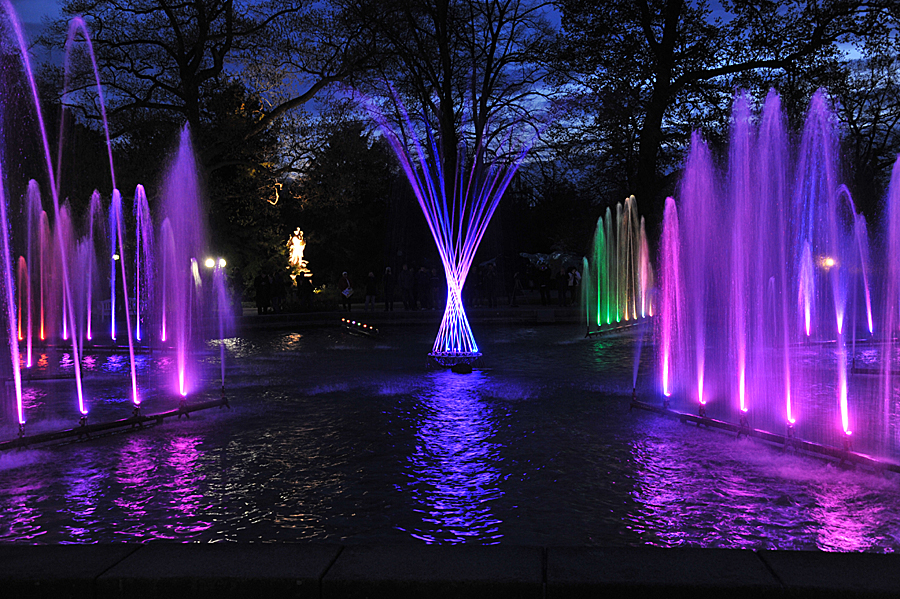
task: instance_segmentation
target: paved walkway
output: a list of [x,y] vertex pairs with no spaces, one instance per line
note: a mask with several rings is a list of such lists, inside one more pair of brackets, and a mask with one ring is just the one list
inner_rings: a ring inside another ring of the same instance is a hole
[[321,544],[180,544],[152,543],[148,544],[56,545],[0,545],[0,588],[4,597],[17,598],[151,599],[229,599],[233,597],[390,598],[418,597],[551,598],[609,597],[709,598],[812,597],[856,598],[895,597],[900,593],[900,555],[880,554],[694,549],[552,547],[399,544],[382,546]]

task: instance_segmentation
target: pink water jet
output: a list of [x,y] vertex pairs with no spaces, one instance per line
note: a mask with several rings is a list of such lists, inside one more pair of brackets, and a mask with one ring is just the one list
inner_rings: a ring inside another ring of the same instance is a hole
[[[658,347],[662,393],[676,402],[698,402],[709,416],[731,421],[751,417],[756,425],[773,431],[788,424],[808,440],[838,446],[861,424],[855,416],[856,405],[875,396],[886,398],[878,422],[891,420],[891,383],[881,383],[877,392],[865,379],[855,380],[851,371],[858,344],[880,333],[873,308],[876,286],[865,219],[856,210],[850,190],[840,182],[837,124],[823,91],[813,96],[799,143],[791,148],[779,97],[770,92],[758,120],[753,118],[749,96],[738,94],[735,99],[727,162],[718,167],[700,134],[694,134],[676,198],[666,204],[660,248],[660,293]],[[881,355],[882,382],[891,378],[893,331],[900,323],[900,277],[891,259],[884,260],[885,324],[879,343],[867,355]],[[900,217],[894,203],[900,203],[900,174],[895,174],[890,195],[886,256],[900,255]],[[885,433],[864,441],[875,447],[888,442]],[[817,424],[824,419],[833,423],[829,428]]]
[[[0,188],[0,219],[2,223],[0,249],[4,254],[2,278],[11,353],[17,418],[22,427],[25,422],[20,367],[31,367],[35,343],[48,347],[63,341],[72,346],[64,361],[73,369],[79,416],[86,417],[88,408],[83,386],[81,360],[86,345],[94,342],[95,324],[100,312],[96,293],[98,260],[115,262],[110,272],[109,316],[112,337],[116,334],[117,303],[122,300],[128,347],[132,404],[137,408],[143,402],[138,392],[134,341],[143,337],[144,322],[165,327],[166,310],[159,307],[153,292],[155,256],[153,220],[149,202],[142,186],[135,191],[134,213],[136,225],[133,245],[128,240],[128,228],[123,215],[123,198],[117,189],[102,86],[85,22],[78,17],[70,23],[65,54],[65,94],[70,93],[70,70],[74,53],[82,47],[90,62],[107,145],[112,189],[106,220],[103,197],[97,190],[92,194],[86,223],[75,222],[68,206],[61,203],[67,115],[61,115],[59,141],[54,165],[23,31],[9,0],[0,0],[0,14],[6,21],[7,34],[21,61],[24,87],[32,93],[24,108],[32,110],[52,207],[45,210],[38,181],[29,181],[23,199],[21,227],[9,221],[9,186]],[[163,283],[164,288],[178,291],[179,302],[168,302],[174,316],[180,394],[185,394],[198,384],[197,376],[189,372],[188,356],[193,341],[213,331],[191,330],[195,323],[194,312],[206,311],[197,287],[196,258],[205,251],[204,213],[200,208],[200,189],[187,132],[164,189],[165,206],[160,209],[174,228],[170,269],[173,278]],[[38,368],[48,368],[48,352],[42,352]],[[21,240],[22,247],[13,249],[11,239]],[[19,356],[19,343],[24,344],[24,361]],[[125,262],[133,246],[133,262]],[[4,170],[0,185],[10,175]],[[224,359],[222,355],[222,377],[224,382]],[[111,260],[116,253],[122,259]]]

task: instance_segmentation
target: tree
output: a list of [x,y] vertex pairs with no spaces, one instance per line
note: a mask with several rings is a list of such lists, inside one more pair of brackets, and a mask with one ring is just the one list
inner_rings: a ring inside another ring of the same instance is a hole
[[601,106],[611,101],[612,112],[620,111],[622,128],[634,132],[638,148],[634,163],[628,165],[628,180],[637,195],[655,201],[660,190],[660,175],[672,167],[690,131],[702,120],[723,120],[734,86],[740,84],[742,77],[777,83],[779,74],[796,81],[798,73],[808,74],[826,63],[841,59],[837,43],[879,34],[885,29],[893,2],[885,0],[832,0],[824,2],[753,2],[738,0],[722,3],[722,11],[714,11],[707,2],[678,0],[625,0],[615,2],[560,0],[564,36],[560,51],[560,64],[579,79],[579,84],[595,95]]
[[[251,137],[246,143],[233,145],[220,155],[219,162],[231,166],[213,171],[206,179],[207,190],[210,201],[209,222],[213,232],[211,249],[216,255],[227,256],[229,262],[241,275],[246,285],[260,272],[275,272],[287,264],[284,245],[289,236],[290,229],[284,222],[284,202],[280,201],[280,185],[272,162],[278,155],[281,135],[277,125],[261,135]],[[197,134],[199,144],[208,145],[221,138],[222,133],[236,135],[254,126],[255,116],[261,110],[260,101],[248,93],[240,81],[232,80],[229,84],[207,97],[203,108],[208,120]]]
[[293,227],[302,228],[307,244],[306,257],[317,280],[336,281],[342,271],[348,271],[360,283],[369,271],[379,273],[384,265],[383,249],[389,196],[397,171],[395,161],[383,138],[377,137],[362,122],[337,123],[324,144],[315,154],[307,168],[304,176],[290,192],[293,197],[287,208],[286,221]]
[[[459,145],[465,141],[470,149],[479,148],[494,152],[510,130],[527,122],[538,129],[536,105],[546,90],[539,88],[545,74],[543,58],[552,38],[552,28],[544,15],[549,3],[524,0],[389,0],[384,2],[373,30],[382,52],[378,79],[363,88],[388,99],[394,93],[378,84],[389,81],[414,118],[435,132],[445,173],[455,173]],[[452,178],[448,177],[447,185],[452,185]]]
[[838,113],[843,125],[843,151],[851,169],[850,178],[857,208],[867,214],[870,218],[880,211],[882,199],[887,188],[890,172],[900,150],[900,55],[897,48],[879,43],[870,49],[863,58],[852,63],[846,85],[834,91],[838,100]]
[[[254,87],[247,90],[261,101],[252,125],[227,139],[215,140],[200,148],[201,163],[210,171],[230,166],[231,162],[218,160],[235,144],[243,143],[266,132],[289,112],[308,102],[329,85],[343,79],[367,62],[372,49],[361,25],[347,16],[366,14],[357,6],[352,13],[343,10],[339,2],[307,4],[296,0],[134,0],[128,3],[111,0],[66,0],[61,7],[63,15],[81,17],[89,28],[109,105],[108,114],[114,125],[113,137],[128,135],[136,118],[149,112],[161,115],[160,120],[186,121],[197,132],[205,122],[204,105],[211,94],[231,78],[245,75]],[[61,47],[66,39],[67,19],[54,22],[42,39],[46,44]],[[93,86],[92,76],[75,79],[74,93]],[[82,107],[98,118],[93,107]]]

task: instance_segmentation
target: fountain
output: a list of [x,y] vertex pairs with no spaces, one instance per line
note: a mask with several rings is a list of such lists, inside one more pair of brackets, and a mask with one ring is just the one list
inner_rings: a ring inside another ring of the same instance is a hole
[[636,197],[631,196],[623,202],[617,203],[614,218],[610,206],[598,220],[589,257],[584,258],[582,281],[582,302],[588,335],[620,327],[623,322],[630,325],[642,319],[654,316],[651,293],[654,284],[654,275],[650,260],[644,218],[638,216]]
[[[442,262],[448,287],[447,301],[441,324],[430,356],[441,365],[456,368],[461,372],[471,372],[470,364],[482,355],[470,327],[463,305],[462,290],[477,249],[498,204],[530,147],[530,143],[517,145],[512,126],[497,152],[504,152],[511,157],[492,166],[486,162],[487,149],[479,145],[470,156],[464,146],[459,148],[457,159],[458,173],[446,173],[432,132],[428,129],[425,143],[418,135],[407,112],[401,106],[402,126],[396,130],[377,108],[370,109],[396,154],[428,223]],[[453,177],[452,192],[446,184],[447,177]]]
[[[99,74],[85,23],[78,17],[71,22],[66,47],[66,87],[69,81],[70,55],[82,40],[92,65],[107,144],[112,188],[106,200],[98,190],[93,193],[82,224],[62,197],[61,170],[66,118],[62,116],[56,166],[51,159],[50,146],[21,26],[9,0],[1,0],[0,9],[5,36],[14,47],[30,97],[25,107],[14,105],[19,111],[30,109],[38,130],[46,186],[33,179],[26,183],[20,207],[14,191],[22,182],[7,183],[13,175],[0,155],[0,258],[0,293],[4,299],[12,386],[10,401],[22,437],[27,418],[22,384],[36,384],[47,372],[48,354],[57,352],[63,365],[50,374],[75,378],[75,404],[83,428],[92,403],[83,386],[82,360],[87,352],[99,351],[127,356],[132,417],[139,420],[147,389],[139,390],[136,354],[153,351],[174,353],[174,384],[149,384],[153,391],[172,388],[182,399],[202,389],[198,364],[194,357],[208,338],[223,337],[231,327],[222,259],[216,261],[209,276],[201,273],[198,266],[207,250],[199,179],[188,129],[184,130],[164,183],[156,211],[161,224],[154,229],[153,211],[143,185],[134,190],[133,223],[126,221],[125,199],[117,188]],[[7,147],[20,143],[8,132],[3,132]],[[224,392],[224,350],[220,350],[221,382]],[[9,95],[2,108],[8,111],[16,97]],[[53,203],[45,208],[43,189]],[[34,353],[41,354],[41,367],[35,363]],[[101,276],[106,263],[108,277]]]
[[[766,99],[758,123],[753,120],[749,98],[741,93],[735,98],[727,163],[720,169],[703,139],[695,132],[676,199],[667,199],[660,245],[660,288],[657,342],[661,388],[667,406],[707,418],[740,423],[741,432],[756,428],[821,446],[861,451],[887,459],[897,456],[894,385],[899,275],[893,260],[899,243],[900,167],[895,167],[885,213],[888,223],[881,261],[870,258],[870,242],[864,217],[856,211],[850,191],[840,183],[837,123],[821,90],[812,98],[799,145],[792,152],[779,97],[772,91]],[[882,313],[872,312],[881,298]]]

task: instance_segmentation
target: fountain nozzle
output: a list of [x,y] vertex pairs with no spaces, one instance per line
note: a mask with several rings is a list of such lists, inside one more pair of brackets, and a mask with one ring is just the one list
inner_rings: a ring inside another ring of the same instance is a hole
[[178,417],[179,421],[182,416],[190,418],[190,414],[187,410],[188,405],[187,400],[184,396],[179,403],[178,412],[179,410]]
[[750,436],[750,428],[748,418],[746,412],[741,412],[739,423],[740,428],[738,432],[738,439],[742,434],[748,437]]

